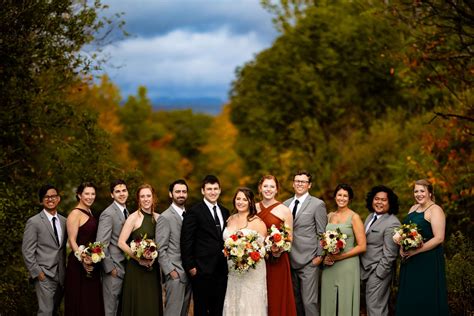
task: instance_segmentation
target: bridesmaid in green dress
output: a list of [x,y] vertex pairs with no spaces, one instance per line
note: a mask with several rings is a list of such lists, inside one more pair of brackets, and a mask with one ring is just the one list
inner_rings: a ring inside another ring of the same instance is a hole
[[420,233],[423,237],[422,247],[404,252],[400,249],[400,254],[404,259],[401,265],[399,289],[395,315],[405,316],[414,315],[449,315],[445,270],[445,265],[442,244],[444,240],[446,219],[442,208],[434,203],[433,186],[428,180],[417,180],[414,187],[414,197],[417,203],[411,207],[407,217],[403,220],[403,224],[413,223],[417,224]]
[[348,184],[340,184],[335,189],[334,196],[337,206],[337,210],[328,214],[328,222],[326,230],[335,230],[339,228],[341,232],[347,235],[346,244],[345,248],[339,254],[333,255],[329,254],[325,256],[324,261],[325,266],[322,273],[321,298],[321,315],[328,316],[342,315],[341,316],[359,315],[360,311],[360,277],[359,254],[366,252],[366,236],[364,230],[364,226],[360,216],[348,207],[349,202],[353,199],[353,190]]
[[138,259],[133,253],[129,245],[132,240],[142,237],[146,234],[147,239],[155,239],[155,227],[156,221],[159,215],[154,212],[156,201],[156,197],[154,189],[148,184],[141,185],[137,192],[137,203],[139,207],[137,211],[133,213],[128,217],[120,234],[118,243],[120,248],[131,257],[126,265],[126,272],[123,284],[122,315],[139,316],[150,316],[163,315],[162,294],[160,275],[160,269],[157,260]]

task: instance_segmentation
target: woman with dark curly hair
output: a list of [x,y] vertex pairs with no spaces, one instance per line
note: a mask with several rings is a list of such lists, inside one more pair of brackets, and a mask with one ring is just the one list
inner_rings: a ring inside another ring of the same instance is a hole
[[370,213],[365,222],[365,229],[367,245],[365,253],[360,256],[361,264],[361,276],[362,284],[365,285],[365,298],[367,313],[368,316],[388,315],[389,311],[388,305],[390,294],[390,287],[398,251],[398,245],[393,241],[394,229],[401,225],[396,215],[399,209],[398,197],[391,189],[383,185],[377,185],[371,189],[366,198],[366,206]]

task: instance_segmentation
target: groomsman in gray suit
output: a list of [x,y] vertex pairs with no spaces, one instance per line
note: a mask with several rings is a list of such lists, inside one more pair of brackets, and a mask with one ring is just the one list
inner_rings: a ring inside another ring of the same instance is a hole
[[122,284],[125,272],[124,265],[125,256],[118,246],[118,239],[124,223],[128,215],[126,204],[129,194],[126,184],[122,179],[116,179],[110,185],[110,190],[113,201],[100,215],[96,240],[102,242],[105,247],[105,257],[102,261],[103,274],[102,275],[102,284],[105,314],[109,316],[113,316],[117,315],[121,299]]
[[38,315],[51,315],[56,314],[62,298],[65,275],[66,256],[66,218],[57,213],[57,208],[61,199],[57,188],[48,184],[41,187],[38,194],[40,203],[43,205],[43,210],[39,213],[31,218],[27,221],[23,237],[22,248],[23,257],[31,278],[33,279],[39,306]]
[[283,203],[289,207],[293,215],[293,239],[292,248],[290,254],[290,260],[297,313],[300,316],[304,315],[311,316],[319,315],[319,281],[320,273],[319,266],[322,261],[322,249],[319,243],[319,234],[324,233],[327,223],[327,215],[325,203],[321,200],[309,194],[309,190],[312,184],[312,177],[310,173],[306,171],[299,171],[294,175],[293,182],[293,187],[296,195]]
[[400,222],[396,216],[399,208],[398,199],[397,195],[389,188],[381,185],[372,188],[367,195],[366,202],[366,206],[370,213],[365,222],[365,227],[367,242],[366,252],[360,256],[361,262],[361,279],[365,285],[365,296],[367,312],[367,316],[381,316],[390,314],[388,306],[390,294],[390,286],[395,267],[395,263],[398,253],[398,245],[394,243],[392,238],[396,227],[400,226]]
[[158,259],[164,276],[166,297],[164,312],[164,316],[187,316],[191,294],[191,285],[183,268],[181,258],[181,250],[180,243],[182,222],[185,214],[185,203],[187,199],[188,187],[184,180],[180,179],[170,184],[169,189],[169,196],[172,202],[169,208],[162,213],[157,220],[155,237],[159,248],[159,254]]

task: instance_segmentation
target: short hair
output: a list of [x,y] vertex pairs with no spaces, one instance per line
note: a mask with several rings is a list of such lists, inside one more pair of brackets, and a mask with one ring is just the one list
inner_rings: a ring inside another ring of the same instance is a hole
[[42,186],[41,186],[38,192],[39,201],[40,203],[43,201],[44,197],[47,193],[48,190],[53,189],[59,194],[59,192],[57,188],[54,185],[50,184],[46,184]]
[[236,209],[236,205],[235,201],[238,193],[241,192],[244,194],[248,201],[249,205],[249,213],[247,217],[248,220],[252,219],[257,213],[256,205],[255,200],[255,196],[253,192],[250,188],[246,187],[239,187],[236,191],[233,198],[233,206],[235,211]]
[[304,170],[299,170],[294,174],[293,179],[297,176],[300,175],[306,175],[308,178],[309,183],[313,182],[312,181],[312,176],[308,171]]
[[184,185],[186,186],[186,190],[188,190],[188,186],[185,180],[183,179],[179,179],[174,181],[169,185],[169,192],[172,193],[175,185],[179,184]]
[[349,196],[349,200],[352,200],[354,196],[353,190],[351,186],[348,184],[341,183],[343,184],[338,184],[335,189],[333,194],[333,198],[335,198],[337,194],[338,191],[342,189],[343,190],[347,191]]
[[269,175],[271,174],[262,176],[258,184],[259,191],[260,190],[262,185],[265,180],[274,180],[274,181],[276,184],[277,192],[278,192],[280,187],[277,178],[273,175]]
[[389,205],[389,208],[388,213],[390,214],[394,214],[394,215],[398,214],[399,208],[399,202],[398,197],[394,192],[392,189],[383,185],[377,185],[372,188],[367,194],[366,199],[366,207],[370,213],[374,212],[374,210],[372,206],[373,202],[374,197],[375,198],[376,194],[380,192],[384,192],[387,193]]
[[202,182],[202,184],[201,188],[204,189],[206,184],[216,184],[216,182],[219,186],[220,188],[220,183],[217,177],[213,175],[206,175]]
[[86,182],[88,181],[84,182],[83,182],[77,187],[76,192],[76,200],[78,201],[81,199],[77,196],[82,194],[85,188],[90,187],[94,188],[95,191],[97,191],[97,189],[96,185],[92,182]]
[[117,185],[123,185],[127,186],[125,181],[122,179],[117,179],[113,180],[110,184],[110,191],[112,194],[114,190]]
[[434,189],[433,185],[432,184],[429,180],[425,179],[420,179],[415,181],[414,185],[419,185],[423,186],[427,189],[430,194],[430,197],[433,202],[435,202]]

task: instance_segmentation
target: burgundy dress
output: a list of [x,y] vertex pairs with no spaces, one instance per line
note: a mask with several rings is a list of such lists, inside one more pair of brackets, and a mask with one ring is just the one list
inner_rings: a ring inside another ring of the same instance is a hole
[[[65,292],[65,316],[81,316],[85,315],[90,316],[100,316],[104,315],[104,310],[101,281],[100,278],[100,263],[95,266],[91,276],[87,276],[87,274],[81,263],[77,259],[72,251],[69,255],[66,269]],[[75,208],[89,216],[89,219],[79,228],[76,241],[79,246],[82,245],[87,246],[91,242],[95,242],[96,235],[98,227],[98,220],[83,209]]]
[[[274,316],[278,315],[291,316],[296,315],[296,307],[291,276],[289,257],[287,252],[285,252],[276,260],[266,260],[267,278],[268,308],[268,316]],[[261,201],[259,204],[261,210],[257,215],[264,221],[268,230],[273,224],[279,229],[283,223],[281,219],[271,213],[272,209],[281,204],[280,202],[275,203],[267,208],[266,209]]]

